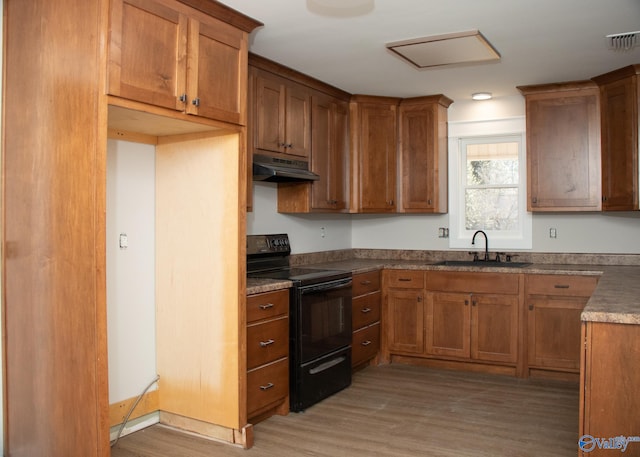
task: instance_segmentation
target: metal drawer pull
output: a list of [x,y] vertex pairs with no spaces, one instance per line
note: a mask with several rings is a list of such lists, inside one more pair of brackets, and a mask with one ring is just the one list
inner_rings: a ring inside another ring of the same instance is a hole
[[367,307],[368,308],[364,308],[360,311],[363,313],[368,313],[372,311],[372,309]]
[[571,287],[568,285],[557,284],[553,286],[556,288],[559,289],[568,289]]
[[270,382],[269,383],[265,385],[261,385],[260,388],[263,391],[265,391],[274,387],[274,384]]
[[364,280],[359,283],[362,285],[370,285],[371,283],[371,281],[369,280]]
[[399,278],[398,281],[403,282],[410,282],[411,280],[411,278]]
[[367,346],[373,343],[369,340],[367,340],[362,342],[361,343],[362,346]]
[[266,347],[272,344],[274,344],[275,341],[272,339],[270,339],[266,341],[261,341],[260,344],[261,347]]
[[266,310],[270,308],[274,307],[274,304],[272,303],[268,303],[264,304],[260,304],[259,306],[261,308],[259,309]]

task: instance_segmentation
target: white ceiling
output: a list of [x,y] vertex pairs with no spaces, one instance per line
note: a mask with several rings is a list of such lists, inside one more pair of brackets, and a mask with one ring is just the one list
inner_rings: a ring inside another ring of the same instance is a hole
[[[405,97],[442,93],[455,100],[469,100],[471,92],[490,91],[496,98],[519,94],[515,86],[586,79],[631,64],[640,63],[640,45],[627,52],[609,50],[606,35],[640,30],[640,0],[375,0],[375,10],[364,15],[350,18],[322,16],[307,10],[307,0],[220,0],[225,4],[265,24],[251,34],[250,51],[290,67],[351,93]],[[499,62],[440,67],[420,70],[408,64],[384,47],[387,43],[434,35],[465,31],[478,29],[503,57]]]

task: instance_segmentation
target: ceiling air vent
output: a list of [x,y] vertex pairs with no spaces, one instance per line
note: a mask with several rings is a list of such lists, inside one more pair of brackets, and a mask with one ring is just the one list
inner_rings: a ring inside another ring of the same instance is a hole
[[625,51],[629,50],[638,45],[638,36],[640,33],[640,31],[633,32],[623,33],[607,35],[606,37],[608,40],[609,48],[616,51]]

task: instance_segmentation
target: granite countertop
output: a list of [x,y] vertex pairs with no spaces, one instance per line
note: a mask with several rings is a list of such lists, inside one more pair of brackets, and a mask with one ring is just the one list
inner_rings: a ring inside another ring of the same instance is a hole
[[290,288],[292,286],[292,282],[288,280],[265,279],[261,278],[247,278],[247,295],[251,295],[261,293]]
[[575,264],[534,264],[524,267],[509,267],[506,262],[499,267],[466,267],[434,265],[434,261],[374,259],[351,259],[339,261],[312,264],[316,267],[349,270],[356,274],[379,269],[412,269],[430,271],[469,271],[480,272],[485,271],[511,273],[536,274],[591,275],[596,275],[600,277],[597,287],[584,309],[581,316],[583,321],[631,324],[640,324],[640,266],[593,265]]

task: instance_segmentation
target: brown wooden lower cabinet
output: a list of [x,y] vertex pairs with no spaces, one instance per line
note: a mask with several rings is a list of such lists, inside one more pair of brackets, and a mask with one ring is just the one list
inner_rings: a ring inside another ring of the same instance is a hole
[[[511,364],[516,364],[518,353],[518,303],[519,279],[517,274],[506,274],[455,272],[427,272],[426,329],[426,355]],[[450,289],[455,292],[443,292]],[[496,293],[486,293],[492,290]]]
[[380,270],[370,271],[353,275],[352,325],[352,368],[364,365],[377,357],[380,347],[380,323],[381,311]]
[[247,406],[247,416],[250,423],[255,423],[274,414],[287,414],[289,410],[289,348],[288,289],[247,296],[247,380],[246,384]]
[[580,366],[580,317],[583,309],[596,286],[598,276],[543,275],[525,275],[525,308],[527,327],[527,352],[528,374],[532,376],[558,376],[561,372],[574,374],[572,378],[576,381]]
[[640,384],[640,325],[594,322],[582,322],[582,361],[580,399],[580,428],[579,435],[582,442],[580,456],[608,456],[617,454],[631,456],[640,456],[640,442],[629,442],[625,452],[620,454],[620,450],[600,448],[599,444],[620,437],[626,438],[640,436],[640,396],[637,391]]

